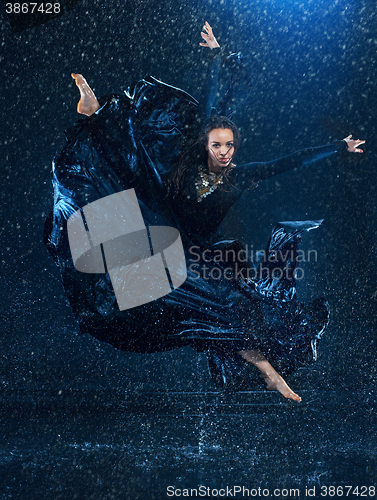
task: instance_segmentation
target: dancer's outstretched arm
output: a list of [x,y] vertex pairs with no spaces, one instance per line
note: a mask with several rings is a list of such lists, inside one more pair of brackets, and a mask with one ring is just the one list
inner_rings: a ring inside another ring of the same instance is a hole
[[94,93],[83,76],[80,74],[76,74],[72,73],[71,75],[75,80],[77,86],[80,92],[80,98],[79,102],[77,106],[77,110],[79,114],[83,114],[87,116],[90,116],[97,111],[100,107],[99,103]]
[[352,139],[352,134],[344,139],[333,144],[301,150],[282,158],[266,162],[258,162],[239,165],[234,169],[232,176],[234,181],[242,188],[247,189],[250,185],[250,181],[255,181],[263,180],[299,167],[310,165],[320,160],[340,152],[345,151],[352,153],[363,153],[363,150],[358,147],[366,142],[364,140]]
[[205,22],[201,35],[201,36],[204,41],[199,44],[203,47],[210,48],[211,61],[206,75],[203,82],[202,92],[199,101],[197,111],[197,116],[199,123],[199,129],[202,129],[203,127],[208,121],[211,115],[212,107],[216,98],[218,85],[219,74],[221,62],[221,53],[220,46],[214,35],[211,27],[208,22]]

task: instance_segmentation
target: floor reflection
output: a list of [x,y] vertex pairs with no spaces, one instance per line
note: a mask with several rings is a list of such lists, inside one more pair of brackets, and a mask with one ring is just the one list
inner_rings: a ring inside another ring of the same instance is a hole
[[36,393],[32,394],[12,393],[3,395],[1,430],[2,439],[1,458],[3,486],[0,498],[37,499],[159,499],[184,496],[184,489],[196,489],[202,498],[232,498],[248,498],[233,487],[244,487],[254,493],[259,488],[272,496],[274,489],[298,489],[301,497],[305,497],[305,488],[316,488],[316,497],[320,498],[321,488],[332,486],[374,486],[376,479],[376,424],[371,395],[347,393],[304,391],[304,403],[296,404],[264,391],[257,391],[225,396],[215,392],[126,393],[58,393]]

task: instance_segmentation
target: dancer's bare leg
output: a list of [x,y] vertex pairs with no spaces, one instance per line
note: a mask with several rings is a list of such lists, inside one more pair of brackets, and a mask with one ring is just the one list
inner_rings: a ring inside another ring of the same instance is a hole
[[252,364],[258,368],[261,372],[265,380],[267,385],[267,389],[276,390],[281,393],[285,397],[297,401],[301,401],[301,397],[292,391],[285,381],[276,371],[267,360],[259,350],[246,350],[244,351],[239,351],[239,354],[248,362]]
[[96,112],[100,107],[100,106],[96,97],[92,90],[89,86],[84,77],[80,74],[76,74],[72,73],[71,75],[75,80],[76,84],[79,89],[80,93],[80,100],[78,104],[77,109],[78,113],[83,114],[89,116]]

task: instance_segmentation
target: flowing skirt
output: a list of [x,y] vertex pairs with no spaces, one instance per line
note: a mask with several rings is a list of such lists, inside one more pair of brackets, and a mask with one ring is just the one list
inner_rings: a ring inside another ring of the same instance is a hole
[[[303,233],[318,226],[320,221],[287,222],[276,224],[258,269],[245,258],[243,246],[236,240],[219,240],[208,249],[198,248],[194,256],[188,236],[175,227],[175,218],[167,198],[163,179],[166,172],[178,160],[183,144],[183,133],[194,118],[196,102],[190,95],[154,80],[139,82],[132,96],[109,96],[97,114],[79,121],[68,134],[67,144],[53,162],[54,208],[45,223],[45,244],[60,270],[63,285],[81,333],[87,333],[122,350],[147,353],[188,346],[207,353],[211,376],[219,387],[236,389],[248,387],[251,382],[251,375],[238,351],[248,349],[260,349],[276,369],[286,374],[316,360],[316,345],[328,322],[328,305],[323,298],[306,307],[296,300],[295,273],[297,261],[297,246]],[[87,250],[96,256],[89,267],[81,269],[78,263]],[[113,207],[119,196],[134,202],[132,215],[128,204]],[[135,298],[140,282],[144,284],[143,299]],[[175,246],[175,262],[167,248]],[[73,248],[72,241],[78,245],[79,240],[83,252]],[[93,234],[108,230],[107,237],[99,234],[99,239]],[[112,235],[115,218],[120,224]],[[139,279],[147,262],[149,270]],[[157,285],[155,266],[159,261]],[[173,238],[166,228],[173,228]],[[150,288],[150,298],[144,298]],[[130,251],[129,240],[134,242]],[[160,277],[166,272],[167,280]]]

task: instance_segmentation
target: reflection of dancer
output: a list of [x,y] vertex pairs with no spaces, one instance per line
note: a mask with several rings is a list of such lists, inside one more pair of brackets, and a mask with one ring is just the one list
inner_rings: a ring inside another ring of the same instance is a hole
[[[216,93],[220,56],[217,42],[207,22],[202,33],[204,41],[201,45],[215,49],[203,99],[199,104],[184,92],[152,79],[138,82],[131,99],[121,96],[112,96],[101,106],[82,75],[73,75],[80,90],[79,113],[91,116],[77,125],[65,148],[56,159],[54,169],[55,203],[53,216],[46,223],[46,243],[62,272],[63,284],[82,331],[126,351],[150,352],[188,345],[207,352],[212,375],[217,385],[238,388],[249,376],[245,371],[245,362],[253,364],[261,371],[269,389],[277,390],[286,397],[298,401],[302,399],[291,390],[275,368],[285,374],[314,360],[316,343],[329,320],[326,305],[321,299],[306,308],[295,300],[294,273],[296,249],[301,233],[315,227],[314,223],[285,223],[273,232],[268,249],[270,255],[279,253],[294,256],[275,265],[286,271],[285,279],[261,274],[251,282],[234,271],[235,262],[213,258],[214,252],[231,255],[241,248],[239,242],[222,240],[216,236],[217,228],[234,202],[255,181],[307,164],[345,149],[351,152],[363,152],[357,147],[365,141],[352,140],[351,136],[333,145],[301,151],[276,161],[235,166],[233,161],[239,142],[239,131],[228,118],[216,116],[210,120],[199,141],[188,149],[179,163],[180,153],[194,122],[207,119]],[[171,225],[179,228],[189,263],[193,247],[199,251],[194,270],[189,265],[187,280],[180,288],[153,302],[127,311],[118,311],[108,279],[102,275],[82,275],[73,268],[66,236],[66,221],[74,210],[109,194],[134,187],[147,225]],[[220,273],[204,277],[200,271],[209,265]]]

